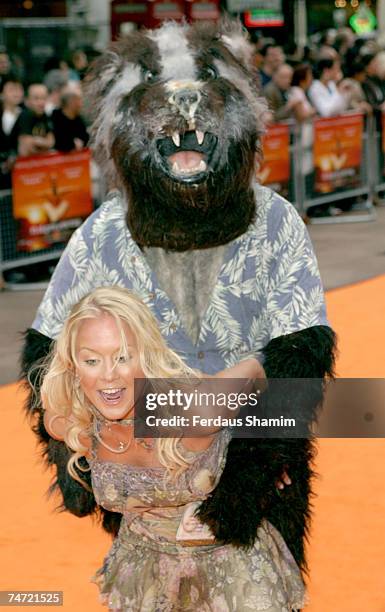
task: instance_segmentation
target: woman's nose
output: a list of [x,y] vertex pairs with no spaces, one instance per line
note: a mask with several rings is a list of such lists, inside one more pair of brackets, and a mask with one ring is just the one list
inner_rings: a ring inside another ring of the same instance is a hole
[[104,380],[112,381],[118,378],[118,368],[116,367],[116,363],[106,363],[103,370],[102,374],[102,378],[106,379]]

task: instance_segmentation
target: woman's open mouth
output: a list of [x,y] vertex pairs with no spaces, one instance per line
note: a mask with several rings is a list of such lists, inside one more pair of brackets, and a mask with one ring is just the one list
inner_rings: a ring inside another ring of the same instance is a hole
[[100,396],[106,405],[112,406],[118,404],[122,399],[124,395],[125,388],[116,388],[112,389],[108,389],[98,390]]
[[161,157],[161,162],[162,170],[171,178],[178,181],[186,183],[198,183],[204,181],[210,171],[214,153],[217,143],[217,137],[210,133],[197,130],[191,130],[183,133],[175,132],[169,137],[158,140],[157,145],[158,151]]

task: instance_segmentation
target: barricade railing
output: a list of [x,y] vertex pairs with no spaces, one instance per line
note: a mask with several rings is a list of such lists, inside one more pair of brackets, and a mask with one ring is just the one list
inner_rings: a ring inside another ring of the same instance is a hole
[[380,206],[385,206],[385,112],[377,112],[370,118],[372,126],[371,132],[372,136],[370,140],[370,149],[371,161],[370,165],[371,173],[371,182],[375,203]]
[[[357,222],[373,220],[376,216],[373,204],[374,185],[378,192],[382,186],[385,192],[385,174],[381,185],[378,177],[374,176],[374,169],[378,168],[380,153],[374,144],[376,137],[374,119],[352,111],[341,116],[324,119],[318,119],[300,124],[291,123],[277,124],[269,128],[264,138],[264,144],[269,147],[270,138],[274,142],[276,129],[284,124],[290,131],[290,145],[291,167],[289,181],[291,186],[289,199],[295,206],[301,215],[311,223],[326,223]],[[321,211],[332,205],[345,208],[349,211],[337,216],[322,216],[309,216],[309,209],[316,207]],[[262,168],[263,173],[259,172],[259,177],[265,185],[275,188],[275,184],[266,178],[271,160],[268,156]]]
[[[383,116],[366,116],[354,112],[327,119],[317,119],[300,125],[293,121],[283,122],[269,127],[263,139],[264,159],[257,175],[262,184],[272,187],[293,203],[303,218],[307,218],[310,223],[327,223],[358,222],[372,220],[376,217],[373,202],[385,204],[385,136]],[[62,243],[53,243],[45,248],[40,245],[34,250],[20,249],[20,221],[15,214],[15,193],[9,189],[0,191],[0,278],[4,271],[35,263],[58,259],[66,245]],[[353,201],[355,210],[338,216],[309,217],[309,209],[314,206],[343,205]],[[95,165],[92,180],[92,199],[94,208],[103,201],[105,190],[100,174],[95,176]]]
[[[78,160],[68,160],[67,169],[68,184],[59,175],[55,155],[47,156],[40,168],[37,158],[24,158],[20,160],[27,168],[24,176],[25,180],[21,191],[17,189],[0,189],[0,285],[5,288],[14,289],[39,289],[47,286],[47,282],[18,283],[4,280],[4,272],[26,266],[59,259],[65,247],[71,232],[81,223],[83,218],[103,202],[105,194],[105,186],[99,170],[92,161],[86,182],[83,186],[83,206],[78,206],[76,200],[78,194],[73,192],[71,201],[71,191],[74,187],[74,178],[85,181],[80,172],[81,164],[86,160],[80,160],[81,154]],[[49,176],[51,183],[48,190],[44,176],[35,202],[32,189],[45,170],[44,163],[49,164]],[[63,219],[58,221],[57,207],[63,205]],[[70,213],[72,201],[76,203],[75,214],[71,217]],[[48,194],[42,198],[41,193]],[[29,163],[32,169],[27,169]],[[52,218],[46,218],[51,214]]]

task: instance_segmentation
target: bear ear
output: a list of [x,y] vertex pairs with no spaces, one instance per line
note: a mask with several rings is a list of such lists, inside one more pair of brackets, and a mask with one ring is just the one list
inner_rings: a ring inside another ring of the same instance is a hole
[[[122,58],[115,48],[111,48],[106,51],[93,62],[86,76],[86,87],[93,93],[98,96],[103,95],[113,82],[123,63]],[[117,47],[116,42],[114,47]]]
[[252,58],[254,54],[254,50],[253,46],[250,42],[248,33],[239,20],[225,18],[220,22],[219,29],[219,38],[236,59],[240,62],[247,68],[251,68],[253,64]]

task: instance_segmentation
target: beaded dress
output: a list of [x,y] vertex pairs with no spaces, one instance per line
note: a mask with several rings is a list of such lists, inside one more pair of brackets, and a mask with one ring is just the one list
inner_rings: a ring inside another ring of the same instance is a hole
[[176,541],[176,533],[187,504],[205,499],[218,483],[225,464],[227,448],[231,435],[228,430],[220,430],[207,450],[196,452],[183,450],[184,455],[191,460],[189,467],[175,480],[165,480],[166,469],[162,467],[144,467],[106,461],[98,458],[98,441],[96,434],[100,433],[100,424],[95,418],[90,463],[93,489],[96,501],[105,508],[123,515],[119,532],[115,538],[102,566],[91,579],[100,588],[100,602],[114,611],[128,612],[286,612],[304,606],[305,591],[299,569],[279,532],[267,521],[262,521],[254,547],[247,551],[230,545],[214,544],[186,547]]

